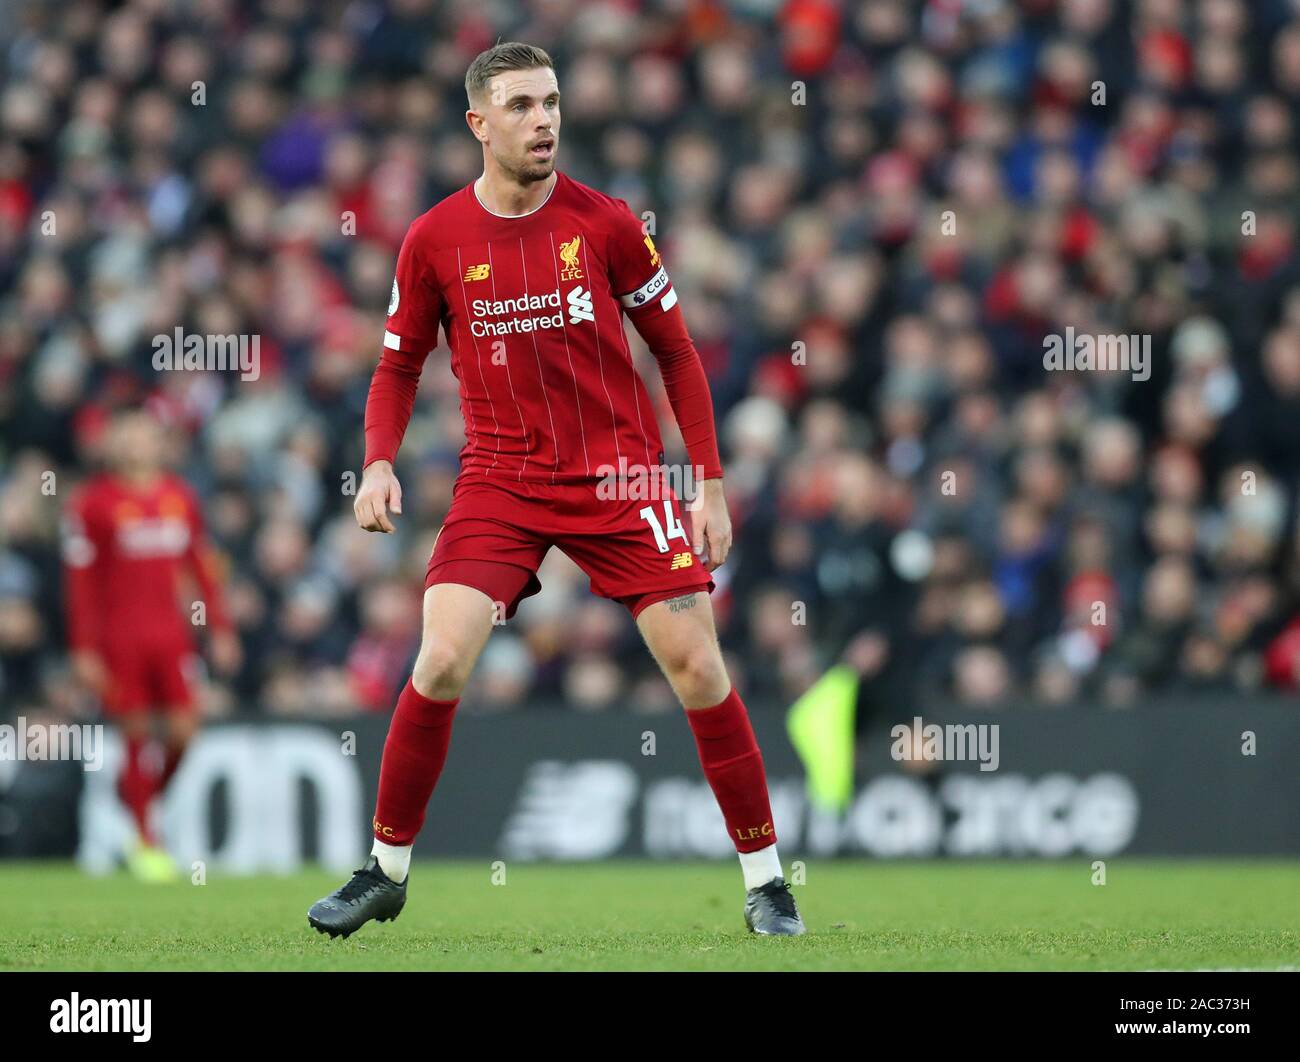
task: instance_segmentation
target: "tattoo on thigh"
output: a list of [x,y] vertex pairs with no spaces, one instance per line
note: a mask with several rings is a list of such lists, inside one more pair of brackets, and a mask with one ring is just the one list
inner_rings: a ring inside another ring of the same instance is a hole
[[670,611],[676,613],[695,607],[697,600],[697,594],[693,592],[689,594],[666,600]]

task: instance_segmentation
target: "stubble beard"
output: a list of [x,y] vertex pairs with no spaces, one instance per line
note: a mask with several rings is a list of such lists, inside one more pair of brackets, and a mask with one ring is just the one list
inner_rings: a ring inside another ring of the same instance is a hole
[[526,158],[516,165],[508,165],[502,160],[498,159],[499,164],[512,180],[523,186],[541,182],[547,180],[554,171],[557,151],[553,149],[551,158],[543,161],[536,161]]

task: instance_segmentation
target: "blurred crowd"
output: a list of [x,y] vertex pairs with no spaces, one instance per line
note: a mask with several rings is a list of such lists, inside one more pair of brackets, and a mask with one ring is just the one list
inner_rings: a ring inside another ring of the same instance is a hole
[[[1291,0],[789,0],[623,2],[370,0],[11,0],[0,40],[0,700],[7,708],[76,702],[66,663],[57,520],[69,490],[103,461],[104,427],[114,410],[144,405],[166,424],[175,466],[201,494],[245,652],[239,676],[212,689],[212,710],[310,714],[389,710],[414,658],[424,568],[456,475],[462,427],[445,349],[432,354],[397,470],[406,494],[398,536],[358,531],[348,490],[362,460],[362,417],[401,239],[410,220],[479,175],[482,151],[464,126],[463,72],[476,53],[500,39],[533,42],[553,55],[563,95],[559,168],[649,214],[713,389],[737,545],[714,594],[722,642],[746,698],[787,703],[839,660],[862,673],[867,697],[896,707],[939,696],[991,707],[1012,703],[1135,705],[1156,692],[1295,689],[1300,679],[1300,247],[1300,4]],[[545,590],[491,639],[465,701],[483,711],[561,699],[576,710],[674,707],[622,607],[591,596],[579,570],[553,550],[540,573]],[[261,336],[261,376],[154,369],[152,338],[175,330]],[[1044,337],[1075,333],[1150,336],[1151,375],[1044,368]],[[673,455],[682,452],[651,356],[632,336]]]

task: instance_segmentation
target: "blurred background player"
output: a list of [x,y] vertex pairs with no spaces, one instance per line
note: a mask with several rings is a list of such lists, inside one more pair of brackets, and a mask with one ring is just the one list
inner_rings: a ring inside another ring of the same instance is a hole
[[[205,625],[210,631],[209,647],[216,670],[228,674],[238,669],[242,649],[226,615],[198,504],[189,486],[165,467],[164,436],[159,422],[145,412],[121,413],[111,425],[106,452],[112,468],[89,479],[74,496],[65,512],[64,541],[69,647],[76,680],[97,695],[107,716],[120,728],[125,750],[116,791],[132,817],[138,835],[127,864],[143,880],[169,880],[178,874],[151,825],[151,808],[176,771],[198,725],[198,661],[194,629]],[[196,585],[200,597],[189,592]]]

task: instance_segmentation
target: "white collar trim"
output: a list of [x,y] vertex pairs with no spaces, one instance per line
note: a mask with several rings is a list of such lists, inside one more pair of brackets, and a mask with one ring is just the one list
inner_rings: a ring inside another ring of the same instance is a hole
[[546,198],[536,207],[531,210],[519,215],[504,215],[494,212],[483,203],[477,192],[477,178],[471,187],[475,198],[483,210],[495,217],[505,219],[516,219],[523,218],[535,213],[544,207],[551,197],[559,183],[559,170],[555,171],[556,178],[547,194]]

